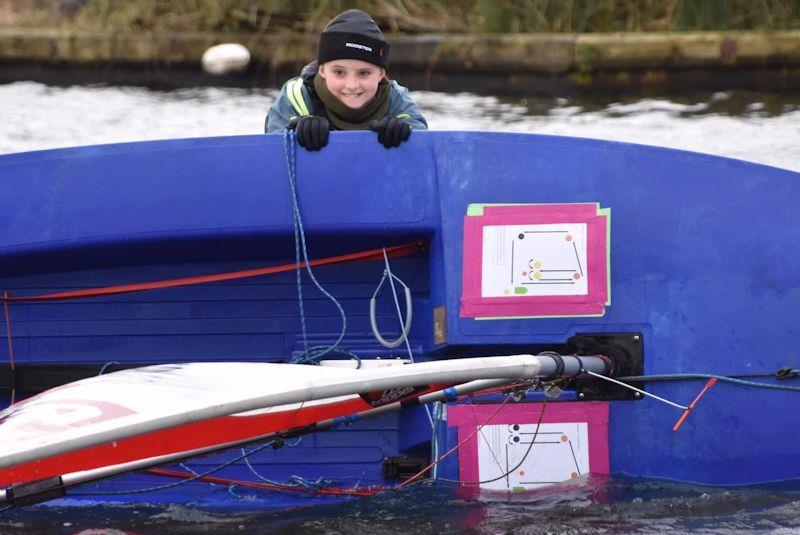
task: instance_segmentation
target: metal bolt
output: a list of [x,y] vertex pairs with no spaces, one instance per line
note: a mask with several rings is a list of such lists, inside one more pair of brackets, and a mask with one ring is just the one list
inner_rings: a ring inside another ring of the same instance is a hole
[[583,399],[585,398],[585,394],[582,392],[578,394],[579,399]]
[[638,335],[634,335],[633,337],[633,341],[635,342],[639,342],[641,339],[642,338]]
[[641,397],[641,393],[637,392],[635,392],[634,395],[636,398],[640,398]]

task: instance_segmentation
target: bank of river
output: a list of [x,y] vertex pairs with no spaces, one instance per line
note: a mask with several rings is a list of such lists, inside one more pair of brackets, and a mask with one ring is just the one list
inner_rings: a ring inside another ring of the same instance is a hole
[[[391,70],[414,88],[452,91],[465,90],[493,93],[563,95],[595,92],[618,93],[660,93],[704,89],[800,90],[800,30],[769,32],[651,32],[603,34],[544,34],[391,36]],[[296,33],[229,35],[205,33],[132,33],[23,29],[0,29],[0,83],[24,79],[47,81],[62,79],[117,83],[122,81],[166,86],[203,85],[273,86],[316,56],[316,36]],[[238,42],[249,48],[254,59],[246,73],[217,80],[203,75],[199,61],[206,48],[222,42]]]

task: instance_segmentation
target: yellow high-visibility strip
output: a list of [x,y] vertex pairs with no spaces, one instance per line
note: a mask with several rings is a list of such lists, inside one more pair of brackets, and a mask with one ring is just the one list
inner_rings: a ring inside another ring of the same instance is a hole
[[302,116],[310,115],[310,113],[303,98],[301,90],[303,83],[302,79],[298,78],[291,82],[287,90],[287,94],[294,109]]

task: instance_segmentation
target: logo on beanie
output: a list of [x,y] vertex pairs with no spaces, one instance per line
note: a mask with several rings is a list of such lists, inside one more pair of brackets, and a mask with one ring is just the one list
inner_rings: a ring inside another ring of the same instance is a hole
[[365,45],[355,43],[347,42],[346,41],[345,46],[345,47],[354,48],[362,50],[369,52],[371,52],[374,50],[370,47]]

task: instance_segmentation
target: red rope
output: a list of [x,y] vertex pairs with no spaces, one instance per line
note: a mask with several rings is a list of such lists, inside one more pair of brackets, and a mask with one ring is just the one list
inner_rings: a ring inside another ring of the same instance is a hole
[[204,476],[198,477],[192,474],[172,470],[157,468],[146,470],[146,473],[157,475],[182,479],[196,479],[204,482],[221,484],[226,485],[234,485],[269,490],[308,493],[338,496],[371,496],[385,489],[381,487],[368,487],[359,489],[355,488],[327,487],[318,489],[311,489],[300,487],[285,485],[279,485],[267,483],[232,479],[213,476]]
[[683,413],[682,415],[673,427],[672,431],[676,432],[678,431],[697,404],[710,388],[714,386],[719,379],[715,377],[709,380],[701,391]]
[[[31,296],[12,297],[5,293],[2,299],[6,304],[12,302],[38,302],[115,295],[134,292],[240,279],[289,271],[296,269],[296,263],[254,269],[200,276],[95,288]],[[310,266],[330,265],[358,261],[366,261],[383,259],[383,248],[312,260]],[[416,241],[405,244],[386,248],[387,256],[396,257],[411,255],[421,250],[422,246],[420,242]],[[300,266],[305,266],[306,262],[302,262]]]
[[11,368],[12,382],[10,404],[15,404],[15,383],[14,379],[15,371],[15,365],[11,329],[10,314],[8,301],[10,297],[6,290],[3,295],[6,329],[8,348],[10,368]]
[[[202,476],[198,477],[194,474],[161,468],[146,469],[144,472],[154,475],[184,479],[193,479],[205,482],[229,485],[234,485],[269,490],[310,493],[323,495],[368,497],[384,491],[400,489],[414,481],[431,468],[459,449],[464,443],[470,439],[493,419],[511,398],[510,394],[486,420],[482,423],[470,434],[443,455],[414,475],[393,487],[374,486],[362,488],[329,487],[317,489],[310,489],[302,487],[224,478],[213,476]],[[496,389],[486,389],[488,390],[473,393],[474,396],[493,392]]]
[[[13,297],[5,290],[1,299],[4,305],[9,359],[13,380],[15,368],[10,318],[9,303],[32,302],[43,302],[115,295],[134,292],[232,280],[290,271],[297,268],[297,264],[293,263],[255,269],[165,280],[94,288],[29,296]],[[359,261],[382,260],[384,248],[380,248],[319,259],[309,262],[309,266],[331,265]],[[408,256],[421,250],[424,246],[423,242],[417,241],[385,248],[387,256],[392,257]],[[15,402],[16,389],[12,381],[11,404]],[[306,266],[304,261],[300,266]]]
[[406,486],[417,479],[434,466],[435,466],[454,452],[458,450],[463,444],[474,436],[495,417],[507,402],[512,398],[510,394],[485,421],[475,428],[475,430],[469,435],[463,439],[447,452],[414,475],[401,483],[395,486],[393,490],[398,490]]

